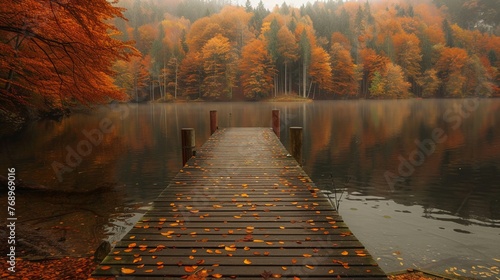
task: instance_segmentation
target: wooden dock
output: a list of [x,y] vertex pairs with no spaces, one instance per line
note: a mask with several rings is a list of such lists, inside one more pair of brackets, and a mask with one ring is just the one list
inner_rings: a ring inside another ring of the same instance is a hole
[[328,198],[322,195],[308,176],[287,151],[269,128],[227,128],[216,131],[204,145],[198,149],[196,157],[191,158],[170,184],[155,201],[153,207],[117,245],[93,273],[93,277],[104,276],[128,276],[132,279],[274,279],[332,279],[336,278],[383,279],[386,275],[352,233],[332,206]]

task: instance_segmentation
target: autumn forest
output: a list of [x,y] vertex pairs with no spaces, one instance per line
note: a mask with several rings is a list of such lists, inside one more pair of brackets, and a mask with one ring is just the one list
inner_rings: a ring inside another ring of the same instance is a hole
[[104,0],[85,1],[26,0],[10,2],[0,8],[0,111],[3,119],[11,116],[7,112],[63,110],[74,105],[102,103],[112,100],[130,101],[213,100],[256,100],[286,95],[295,95],[313,99],[443,97],[491,97],[499,94],[500,15],[495,0],[449,0],[319,1],[296,7],[284,3],[268,11],[261,2],[254,8],[249,1],[240,6],[224,0],[125,0],[111,3]]

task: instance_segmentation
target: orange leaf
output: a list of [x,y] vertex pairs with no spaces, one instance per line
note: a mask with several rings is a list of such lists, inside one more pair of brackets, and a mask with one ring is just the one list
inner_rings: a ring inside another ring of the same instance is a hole
[[152,273],[153,271],[153,269],[149,269],[147,270],[143,271],[146,273]]
[[272,277],[275,278],[280,278],[283,276],[280,274],[272,274]]
[[201,259],[202,260],[198,260],[196,263],[197,265],[201,265],[205,263],[205,260]]
[[223,275],[221,274],[215,273],[217,274],[212,274],[212,277],[217,278],[222,278]]
[[291,260],[292,264],[296,264],[297,262],[297,260],[295,259],[293,259]]
[[243,261],[245,262],[243,263],[248,265],[252,263],[250,260],[246,259]]
[[184,268],[185,272],[189,273],[193,273],[196,269],[198,266],[185,266]]
[[136,271],[134,269],[124,268],[122,266],[121,271],[123,274],[132,274]]
[[315,267],[311,265],[305,265],[307,268],[313,270]]
[[134,243],[132,243],[127,246],[130,248],[132,248],[136,246],[138,244]]
[[343,256],[350,254],[346,251],[344,251],[340,253],[342,254],[340,255],[345,255]]
[[307,258],[312,257],[312,255],[310,254],[303,254],[303,256]]
[[161,232],[161,235],[165,236],[169,236],[175,232],[173,231],[168,231],[166,232]]
[[228,246],[225,246],[225,250],[231,252],[233,252],[237,250],[237,248]]
[[108,266],[103,266],[99,269],[104,270],[108,270],[112,267]]
[[299,277],[295,276],[294,276],[293,280],[301,280]]

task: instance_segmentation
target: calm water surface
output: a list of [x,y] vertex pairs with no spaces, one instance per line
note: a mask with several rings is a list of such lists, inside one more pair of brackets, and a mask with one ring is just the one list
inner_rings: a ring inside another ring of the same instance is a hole
[[[61,121],[42,121],[33,124],[17,137],[1,144],[0,171],[15,166],[18,177],[25,182],[51,187],[51,192],[21,191],[17,196],[19,222],[55,234],[63,234],[75,254],[87,252],[89,244],[95,248],[101,238],[107,238],[113,241],[120,239],[147,209],[151,202],[180,169],[180,128],[195,127],[197,146],[203,145],[209,135],[209,110],[218,110],[219,127],[238,126],[270,126],[271,109],[280,109],[282,124],[282,142],[288,146],[287,131],[288,126],[302,126],[304,130],[304,169],[326,193],[336,189],[344,195],[340,204],[340,212],[354,233],[366,246],[386,272],[414,267],[436,272],[464,275],[479,278],[499,279],[500,241],[500,100],[469,100],[330,101],[306,103],[212,103],[119,105],[99,108],[91,112],[75,114]],[[1,207],[6,205],[3,193]]]

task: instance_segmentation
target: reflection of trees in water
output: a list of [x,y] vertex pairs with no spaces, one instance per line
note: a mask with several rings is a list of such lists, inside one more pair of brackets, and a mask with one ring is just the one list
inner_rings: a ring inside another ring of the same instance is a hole
[[[446,122],[443,116],[447,110],[455,110],[456,106],[463,104],[464,100],[410,100],[389,102],[348,102],[331,105],[330,111],[318,110],[310,113],[315,125],[318,129],[308,131],[311,135],[310,145],[311,153],[307,161],[314,166],[305,167],[312,170],[313,178],[319,178],[332,172],[336,178],[348,174],[354,177],[353,189],[367,195],[388,197],[400,204],[409,205],[432,205],[455,216],[487,224],[500,220],[500,191],[495,184],[500,165],[500,132],[497,125],[500,115],[500,103],[489,100],[479,100],[479,107],[469,116],[460,118],[460,125],[454,129],[453,122]],[[414,140],[432,139],[432,131],[436,128],[442,128],[448,138],[442,143],[437,143],[435,151],[426,157],[422,165],[415,167],[415,171],[395,186],[395,192],[391,193],[383,172],[390,171],[397,174],[401,157],[407,160],[410,153],[418,148]],[[327,165],[331,170],[326,170]]]
[[430,219],[448,222],[451,222],[466,226],[474,225],[488,227],[496,228],[500,228],[500,220],[487,219],[487,218],[471,215],[466,216],[468,217],[457,216],[456,214],[443,210],[433,208],[429,208],[425,207],[423,213],[423,217]]

